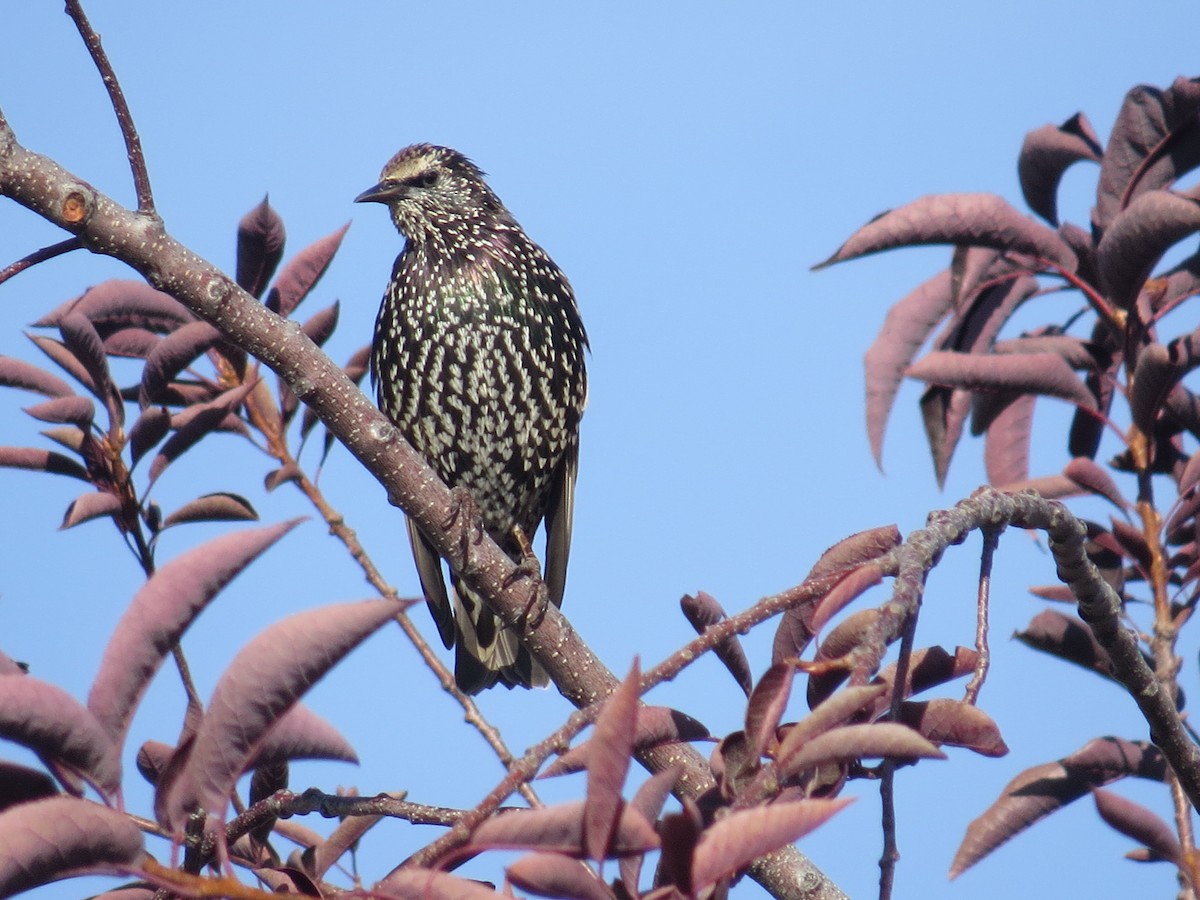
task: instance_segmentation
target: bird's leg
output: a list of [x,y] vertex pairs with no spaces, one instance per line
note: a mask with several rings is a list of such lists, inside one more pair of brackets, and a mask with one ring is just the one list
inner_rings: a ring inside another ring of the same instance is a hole
[[524,578],[529,579],[532,583],[530,595],[521,616],[522,623],[531,630],[538,628],[544,617],[549,604],[549,594],[541,575],[541,565],[534,552],[531,543],[520,526],[514,526],[512,532],[520,550],[521,558],[514,570],[504,581],[505,588]]
[[484,529],[480,513],[472,495],[468,489],[458,486],[451,489],[451,501],[448,514],[443,522],[443,527],[448,529],[458,524],[460,528],[459,537],[459,546],[462,562],[459,571],[465,573],[471,569],[471,546],[480,544],[484,535]]

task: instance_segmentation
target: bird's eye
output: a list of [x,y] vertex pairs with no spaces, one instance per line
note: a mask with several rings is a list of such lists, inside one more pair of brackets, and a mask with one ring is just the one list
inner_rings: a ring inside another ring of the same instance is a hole
[[412,178],[411,182],[414,186],[422,188],[429,188],[435,186],[439,180],[439,174],[437,170],[430,169],[422,172]]

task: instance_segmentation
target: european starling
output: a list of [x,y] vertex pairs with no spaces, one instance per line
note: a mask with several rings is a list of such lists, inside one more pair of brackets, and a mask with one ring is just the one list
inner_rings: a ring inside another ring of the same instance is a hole
[[[419,143],[401,150],[383,168],[380,182],[355,199],[384,203],[406,242],[398,258],[376,322],[371,361],[379,407],[450,487],[469,490],[487,532],[516,562],[543,519],[546,523],[545,582],[550,601],[561,606],[569,554],[578,453],[578,430],[586,399],[585,353],[587,338],[569,281],[542,248],[529,239],[471,161],[456,150]],[[424,594],[446,648],[456,645],[455,681],[469,694],[501,682],[508,687],[547,684],[547,677],[518,639],[451,570],[454,603],[448,596],[439,555],[410,519],[408,531]]]

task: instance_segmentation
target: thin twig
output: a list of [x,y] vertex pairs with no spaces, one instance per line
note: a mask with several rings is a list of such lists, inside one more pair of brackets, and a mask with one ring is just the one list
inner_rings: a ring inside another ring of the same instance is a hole
[[12,263],[0,270],[0,285],[26,269],[45,261],[66,253],[84,247],[80,238],[72,237],[31,253],[19,260]]
[[974,705],[987,675],[990,664],[990,649],[988,639],[988,627],[991,575],[995,551],[999,542],[1000,530],[984,528],[982,532],[983,541],[977,599],[977,614],[975,647],[977,655],[975,670],[965,692],[964,702]]
[[75,24],[100,75],[113,107],[125,144],[138,201],[138,212],[145,214],[157,214],[139,135],[133,121],[132,115],[112,66],[102,46],[100,37],[92,27],[82,8],[80,0],[66,0],[66,12]]

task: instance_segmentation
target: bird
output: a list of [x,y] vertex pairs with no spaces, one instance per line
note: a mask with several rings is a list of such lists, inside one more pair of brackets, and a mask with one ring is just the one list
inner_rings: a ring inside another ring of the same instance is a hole
[[[379,182],[356,197],[354,201],[384,203],[404,241],[378,312],[371,349],[371,371],[379,408],[450,488],[467,490],[488,535],[516,562],[521,562],[539,525],[545,522],[545,599],[561,607],[570,551],[581,420],[587,401],[586,355],[590,347],[572,286],[559,267],[525,232],[485,180],[485,173],[463,153],[447,147],[420,142],[400,150],[383,167]],[[475,694],[498,683],[510,687],[546,686],[549,678],[521,642],[516,631],[499,620],[451,567],[448,593],[440,557],[425,533],[407,516],[409,539],[424,595],[445,647],[455,647],[455,681],[466,694]]]

